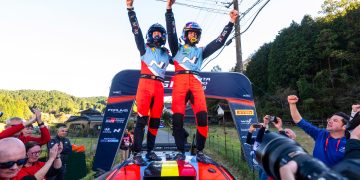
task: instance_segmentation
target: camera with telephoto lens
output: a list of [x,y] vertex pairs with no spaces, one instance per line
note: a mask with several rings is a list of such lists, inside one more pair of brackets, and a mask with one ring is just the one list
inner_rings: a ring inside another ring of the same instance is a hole
[[324,179],[331,180],[348,179],[336,172],[329,169],[325,164],[309,155],[298,143],[291,139],[276,133],[270,132],[272,133],[265,133],[261,144],[256,150],[256,157],[257,161],[261,164],[267,174],[268,175],[276,179],[280,179],[280,173],[279,171],[280,167],[288,163],[289,161],[294,160],[298,166],[298,170],[295,175],[296,179]]
[[269,119],[270,122],[277,123],[278,121],[277,122],[277,117],[275,116],[270,116]]

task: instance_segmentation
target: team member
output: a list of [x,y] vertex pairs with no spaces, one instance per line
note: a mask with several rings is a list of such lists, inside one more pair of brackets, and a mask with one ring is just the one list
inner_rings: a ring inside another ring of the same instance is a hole
[[[167,49],[162,46],[166,43],[166,31],[164,27],[157,23],[152,25],[147,32],[147,41],[146,45],[133,7],[133,0],[128,0],[126,1],[130,23],[132,27],[132,31],[135,37],[136,44],[141,56],[141,73],[136,97],[136,101],[138,110],[138,115],[134,132],[134,144],[133,149],[135,153],[134,158],[135,163],[139,165],[145,165],[145,162],[140,153],[141,151],[144,132],[144,128],[148,123],[147,143],[147,151],[146,158],[152,161],[157,161],[162,160],[151,150],[153,150],[163,108],[163,100],[164,96],[163,83],[166,69],[171,59]],[[150,123],[147,122],[150,116]]]
[[185,25],[181,38],[185,42],[184,46],[178,43],[174,16],[172,10],[172,6],[175,1],[173,0],[167,0],[166,24],[169,38],[169,47],[174,58],[175,74],[173,78],[174,82],[172,98],[173,124],[174,137],[179,153],[174,157],[178,160],[184,160],[185,158],[184,152],[185,138],[183,125],[183,121],[186,104],[189,100],[196,116],[197,131],[196,136],[197,160],[201,162],[208,163],[207,158],[202,151],[204,149],[205,143],[208,133],[207,114],[207,110],[204,92],[199,74],[199,73],[203,60],[222,47],[230,34],[234,24],[238,16],[238,12],[235,10],[230,11],[230,21],[224,28],[220,35],[204,48],[200,48],[195,45],[200,41],[202,30],[196,22],[190,22]]

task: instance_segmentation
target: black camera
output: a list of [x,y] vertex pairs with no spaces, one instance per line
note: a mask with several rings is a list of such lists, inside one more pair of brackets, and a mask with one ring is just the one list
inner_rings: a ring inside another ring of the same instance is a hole
[[2,118],[3,112],[0,111],[0,118],[1,116]]
[[269,119],[269,121],[275,123],[275,124],[278,123],[277,117],[275,116],[270,116]]
[[271,132],[264,134],[263,140],[259,147],[257,148],[256,153],[256,158],[258,162],[262,165],[266,173],[270,176],[276,179],[280,179],[280,173],[279,171],[280,167],[288,163],[289,161],[294,160],[298,165],[298,170],[296,174],[296,179],[317,179],[321,178],[328,179],[343,179],[345,178],[338,173],[330,170],[325,164],[309,155],[298,143],[293,140],[279,134]]

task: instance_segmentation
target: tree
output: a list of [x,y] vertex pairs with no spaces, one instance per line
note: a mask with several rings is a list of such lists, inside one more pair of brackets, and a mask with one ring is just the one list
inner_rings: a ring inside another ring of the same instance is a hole
[[350,11],[358,8],[360,4],[359,0],[325,0],[323,4],[321,5],[322,11],[319,12],[322,13],[326,15],[327,16],[323,19],[328,22],[331,21],[340,16],[344,16],[345,15]]
[[222,70],[220,66],[218,65],[217,65],[213,67],[211,71],[212,72],[221,72]]

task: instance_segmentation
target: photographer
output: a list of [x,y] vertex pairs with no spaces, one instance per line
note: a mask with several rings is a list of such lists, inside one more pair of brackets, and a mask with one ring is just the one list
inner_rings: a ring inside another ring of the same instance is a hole
[[[357,171],[360,167],[360,126],[358,126],[352,131],[350,139],[346,142],[346,150],[344,160],[339,163],[332,168],[333,172],[324,172],[324,171],[317,177],[331,176],[328,174],[333,174],[332,179],[342,179],[345,177],[349,179],[358,179],[360,176],[360,172]],[[297,175],[299,174],[298,169],[299,171],[299,164],[295,161],[293,160],[282,166],[279,170],[281,179],[291,180],[295,180]]]
[[[278,133],[287,137],[291,139],[295,140],[296,136],[295,132],[288,128],[283,129],[282,124],[282,119],[279,117],[275,116],[265,115],[263,118],[263,123],[254,124],[250,125],[247,136],[246,143],[252,145],[256,142],[259,143],[261,143],[264,132],[265,133],[270,132],[265,130],[267,129],[269,122],[270,122],[273,124],[278,131]],[[256,128],[259,128],[259,131],[256,138],[256,139],[251,137]]]
[[[255,160],[254,155],[256,153],[254,153],[261,142],[264,134],[268,125],[269,121],[268,115],[267,115],[263,117],[263,122],[265,123],[252,124],[250,125],[247,136],[246,143],[253,146],[252,147],[253,151],[252,150],[251,154],[253,158],[253,163],[258,166],[258,162]],[[268,177],[264,170],[260,167],[259,168],[259,180],[267,180],[268,178]],[[258,127],[259,129],[256,138],[253,138],[252,135],[256,130]]]
[[327,166],[331,167],[333,166],[343,159],[345,152],[345,147],[346,139],[345,135],[346,125],[349,120],[349,116],[343,112],[339,112],[332,115],[328,120],[326,129],[321,129],[313,125],[302,118],[297,108],[296,104],[299,100],[297,96],[291,94],[288,98],[288,102],[290,107],[290,111],[293,121],[302,129],[309,135],[314,139],[315,143],[313,154],[314,157],[317,158],[326,164]]
[[[253,151],[256,151],[260,144],[261,144],[263,137],[265,133],[269,133],[271,131],[266,130],[268,126],[269,122],[270,122],[275,126],[278,131],[278,133],[284,136],[294,140],[296,138],[296,134],[290,129],[286,128],[287,129],[283,129],[282,124],[282,119],[279,117],[275,116],[265,115],[263,118],[263,125],[262,123],[258,124],[252,124],[249,128],[246,141],[247,144],[253,145]],[[259,179],[263,180],[268,179],[268,176],[262,167],[259,170]],[[252,137],[253,132],[257,129],[255,128],[260,128],[256,137],[256,139]]]
[[[265,123],[260,123],[256,124],[251,124],[248,130],[247,139],[246,138],[246,143],[250,145],[254,145],[255,142],[260,143],[262,138],[262,136],[265,132],[267,124],[265,126]],[[252,135],[256,130],[258,127],[259,129],[258,133],[255,139],[254,137],[253,139]]]
[[272,116],[268,116],[270,122],[274,123],[273,124],[277,129],[279,134],[283,135],[289,138],[294,140],[296,139],[296,135],[295,132],[288,128],[283,129],[282,124],[283,126],[282,119],[280,117]]

